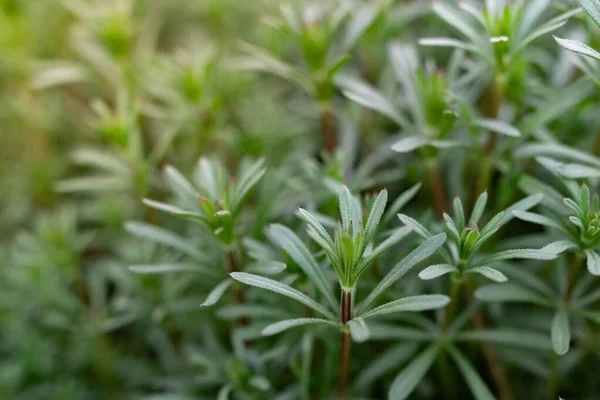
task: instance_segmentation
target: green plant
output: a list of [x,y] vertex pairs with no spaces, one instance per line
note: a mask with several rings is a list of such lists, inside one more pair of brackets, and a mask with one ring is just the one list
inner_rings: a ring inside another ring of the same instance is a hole
[[[364,320],[378,315],[406,311],[423,311],[444,307],[450,300],[444,295],[428,295],[407,297],[373,308],[372,303],[386,290],[418,263],[429,256],[445,242],[445,233],[431,238],[408,255],[394,267],[354,310],[352,293],[355,291],[360,278],[368,267],[383,253],[410,233],[410,228],[399,229],[377,246],[371,246],[387,202],[387,190],[381,191],[375,201],[364,226],[360,204],[344,185],[339,196],[340,221],[336,226],[333,239],[317,219],[304,209],[299,209],[301,217],[307,222],[309,235],[324,251],[337,276],[341,291],[340,303],[333,297],[324,276],[315,259],[294,233],[283,226],[275,225],[270,228],[270,234],[304,271],[323,298],[322,303],[317,302],[289,286],[274,280],[246,273],[234,272],[230,274],[235,280],[293,298],[326,318],[303,318],[281,321],[266,327],[262,333],[266,335],[271,335],[293,327],[310,324],[324,324],[341,329],[338,394],[342,396],[346,392],[351,352],[350,332],[355,341],[365,341],[368,337],[368,327]],[[338,311],[337,317],[332,311]]]
[[599,201],[600,153],[598,0],[374,0],[263,0],[259,2],[232,0],[0,0],[0,385],[0,399],[201,399],[235,400],[416,399],[593,399],[599,391],[598,369],[600,242]]

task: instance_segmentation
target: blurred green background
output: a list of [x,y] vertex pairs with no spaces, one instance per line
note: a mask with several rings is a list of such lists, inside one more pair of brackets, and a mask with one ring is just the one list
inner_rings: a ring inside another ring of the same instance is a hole
[[[265,157],[271,176],[251,201],[253,220],[245,225],[250,236],[260,240],[265,223],[273,218],[289,221],[299,202],[318,202],[336,211],[331,182],[343,181],[349,169],[365,160],[352,189],[366,192],[387,185],[394,194],[415,184],[425,175],[423,163],[409,163],[402,157],[391,158],[389,147],[398,127],[388,119],[341,98],[328,76],[315,75],[315,88],[246,70],[263,68],[244,56],[257,53],[254,44],[297,66],[306,58],[299,49],[318,58],[321,47],[329,38],[327,28],[319,27],[300,40],[280,25],[280,0],[0,0],[0,399],[213,399],[219,388],[231,382],[251,399],[270,399],[273,394],[255,394],[266,376],[292,400],[295,383],[302,372],[295,359],[284,373],[278,366],[289,362],[284,354],[256,348],[243,363],[236,350],[246,338],[230,334],[230,325],[215,322],[214,312],[198,307],[218,279],[205,282],[179,276],[134,275],[127,266],[173,261],[173,254],[160,247],[136,239],[122,229],[126,221],[135,220],[163,225],[189,237],[199,237],[194,226],[183,225],[142,205],[144,196],[166,201],[169,194],[160,172],[169,164],[189,175],[201,156],[217,159],[230,171],[245,165],[242,160]],[[430,1],[376,1],[377,12],[349,52],[352,58],[349,68],[386,93],[393,93],[385,43],[396,38],[407,41],[448,32],[442,21],[430,14]],[[582,74],[572,66],[547,55],[559,52],[550,37],[544,37],[537,61],[517,65],[509,97],[525,114],[553,97]],[[554,124],[559,141],[590,149],[599,115],[582,98],[596,101],[593,83],[572,88],[571,103],[562,105],[562,112],[577,104],[579,115],[541,115],[539,125]],[[499,210],[518,197],[517,174],[507,162],[492,184],[499,189],[494,204]],[[320,130],[332,109],[341,110],[338,146],[346,157],[328,152]],[[462,194],[458,175],[447,173],[449,195]],[[433,220],[427,189],[420,198],[426,221]],[[222,254],[203,241],[200,245],[207,256],[219,261]],[[279,76],[297,78],[282,65],[268,65]],[[314,6],[335,11],[341,2],[321,0]],[[575,1],[554,1],[555,8],[563,12]],[[442,49],[434,55],[446,59],[450,52]],[[423,64],[433,71],[435,56]],[[263,360],[278,360],[268,369]],[[223,317],[229,323],[236,317]]]

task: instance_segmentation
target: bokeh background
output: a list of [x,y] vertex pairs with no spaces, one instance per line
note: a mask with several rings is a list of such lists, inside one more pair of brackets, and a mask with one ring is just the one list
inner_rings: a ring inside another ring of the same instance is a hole
[[[184,275],[135,275],[127,266],[173,260],[175,256],[165,248],[134,237],[122,228],[132,220],[164,225],[185,236],[197,237],[196,229],[141,205],[141,198],[169,199],[168,188],[161,176],[167,164],[190,175],[200,156],[218,159],[231,171],[250,159],[265,158],[271,177],[252,198],[252,223],[246,226],[250,236],[260,240],[266,220],[290,220],[298,203],[325,201],[335,210],[331,187],[344,180],[351,166],[363,162],[353,189],[365,191],[386,186],[395,194],[413,186],[423,178],[423,165],[389,152],[398,132],[394,123],[343,98],[338,90],[329,86],[309,90],[272,74],[257,73],[256,46],[294,65],[304,62],[297,42],[281,23],[280,0],[0,0],[0,399],[214,399],[221,387],[233,383],[242,399],[296,398],[295,385],[302,373],[296,352],[289,360],[279,347],[256,349],[242,361],[237,350],[258,332],[230,333],[231,323],[239,316],[198,307],[218,279],[191,280]],[[431,1],[376,1],[371,22],[350,49],[351,62],[344,66],[387,93],[394,92],[385,43],[393,39],[414,42],[420,37],[447,34],[449,28],[431,12]],[[582,74],[547,35],[540,39],[536,62],[523,66],[522,80],[515,80],[511,93],[527,111],[542,102],[561,98],[561,92]],[[539,116],[541,125],[553,127],[560,142],[591,150],[600,117],[592,105],[599,100],[593,83],[571,87],[561,106],[567,113]],[[517,175],[509,163],[494,181],[498,209],[518,197]],[[337,120],[339,146],[347,158],[330,154],[320,132],[332,109],[345,117]],[[568,31],[597,45],[597,37],[585,33],[592,23],[579,15]],[[445,170],[450,195],[463,194],[459,177]],[[340,2],[320,0],[306,10],[308,16],[323,8],[340,8]],[[423,57],[447,59],[451,51],[426,49]],[[556,0],[552,8],[563,12],[577,2]],[[432,204],[428,188],[418,195],[416,204]],[[286,78],[285,66],[274,64],[268,67]],[[277,390],[262,392],[267,375]],[[426,206],[424,220],[434,220],[432,206]],[[206,255],[211,258],[211,243],[202,243]],[[306,40],[319,44],[321,31]],[[384,391],[374,389],[372,398],[382,398]],[[327,389],[314,388],[315,396],[325,395]],[[358,2],[346,2],[349,9],[359,8]]]

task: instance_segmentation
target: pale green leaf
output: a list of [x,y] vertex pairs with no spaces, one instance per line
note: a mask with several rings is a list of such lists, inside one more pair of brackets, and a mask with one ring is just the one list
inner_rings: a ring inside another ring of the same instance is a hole
[[464,273],[467,274],[473,274],[473,273],[481,275],[487,278],[496,282],[505,282],[509,279],[501,272],[493,268],[486,266],[481,266],[479,267],[471,268]]
[[410,253],[402,260],[397,264],[391,270],[371,292],[358,309],[362,310],[366,308],[383,292],[409,271],[413,267],[417,264],[430,256],[439,248],[443,245],[446,239],[446,233],[440,233],[428,239]]
[[395,143],[391,146],[392,150],[399,153],[407,153],[423,147],[428,144],[428,140],[425,138],[417,136],[408,136],[401,139]]
[[329,234],[326,230],[316,218],[311,214],[305,210],[299,207],[299,212],[301,216],[309,225],[322,240],[327,246],[326,248],[332,251],[335,249],[334,243]]
[[340,324],[329,321],[329,320],[313,318],[298,318],[296,319],[290,319],[277,322],[269,325],[264,328],[261,333],[264,336],[269,336],[277,334],[289,329],[301,326],[320,324],[321,325],[326,325],[339,328]]
[[477,127],[510,137],[521,137],[521,132],[516,128],[512,125],[506,122],[500,120],[492,119],[479,119],[473,121],[473,125]]
[[293,231],[283,225],[273,224],[270,228],[271,236],[276,243],[294,260],[334,309],[337,309],[337,302],[330,291],[324,274],[322,269],[317,262],[308,249],[296,235]]
[[347,325],[349,326],[351,335],[354,341],[358,343],[361,343],[369,339],[370,333],[368,327],[364,321],[363,317],[357,317],[348,322]]
[[544,298],[533,291],[529,289],[509,283],[505,283],[501,284],[492,284],[478,288],[475,293],[475,297],[481,301],[493,303],[502,302],[529,302],[541,305],[548,305],[548,301]]
[[459,272],[455,266],[448,264],[435,264],[437,265],[432,265],[422,270],[418,275],[420,279],[425,280],[431,280],[449,273]]
[[551,328],[551,337],[554,351],[559,355],[563,355],[567,353],[569,349],[571,336],[570,331],[568,315],[565,311],[562,310],[557,312],[553,318]]
[[374,316],[400,312],[416,312],[436,309],[444,307],[450,302],[450,297],[443,295],[420,295],[407,297],[384,304],[360,315],[364,319]]
[[469,221],[469,225],[478,224],[482,216],[486,206],[488,198],[488,194],[485,190],[478,198],[475,204]]
[[135,236],[147,240],[172,248],[201,261],[206,260],[206,256],[201,253],[195,246],[188,242],[182,237],[167,230],[147,223],[135,221],[130,221],[125,223],[125,230]]
[[325,308],[301,292],[287,285],[271,279],[252,274],[241,272],[233,272],[229,275],[234,279],[245,284],[271,291],[291,298],[334,320],[334,315]]
[[467,383],[475,399],[480,400],[495,400],[495,398],[476,370],[466,357],[453,346],[449,346],[448,350],[450,354]]
[[592,48],[581,42],[576,40],[564,39],[553,36],[553,37],[560,46],[567,50],[599,60],[600,60],[600,53]]
[[588,15],[592,18],[596,25],[600,26],[600,2],[597,0],[579,0],[579,3]]
[[210,306],[215,304],[220,299],[227,289],[231,286],[232,282],[231,280],[227,279],[216,286],[209,294],[206,299],[200,306]]
[[587,268],[590,273],[597,276],[600,275],[600,256],[596,251],[590,250],[585,250],[586,257],[587,259],[586,264],[587,262]]
[[375,201],[372,207],[365,226],[364,232],[363,245],[363,249],[369,244],[375,235],[378,226],[382,216],[384,212],[387,201],[388,194],[386,188],[380,192]]
[[388,400],[403,400],[408,398],[423,378],[432,365],[436,358],[439,350],[438,346],[435,344],[429,347],[415,358],[411,363],[402,370],[392,383],[388,393]]

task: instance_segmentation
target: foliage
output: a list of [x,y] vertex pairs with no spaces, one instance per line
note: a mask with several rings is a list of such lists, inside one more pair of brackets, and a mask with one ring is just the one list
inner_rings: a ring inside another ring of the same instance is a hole
[[247,1],[225,0],[0,0],[0,294],[0,398],[13,399],[373,399],[592,399],[600,392],[598,337],[600,326],[600,196],[600,119],[598,115],[600,80],[600,0],[333,0]]

